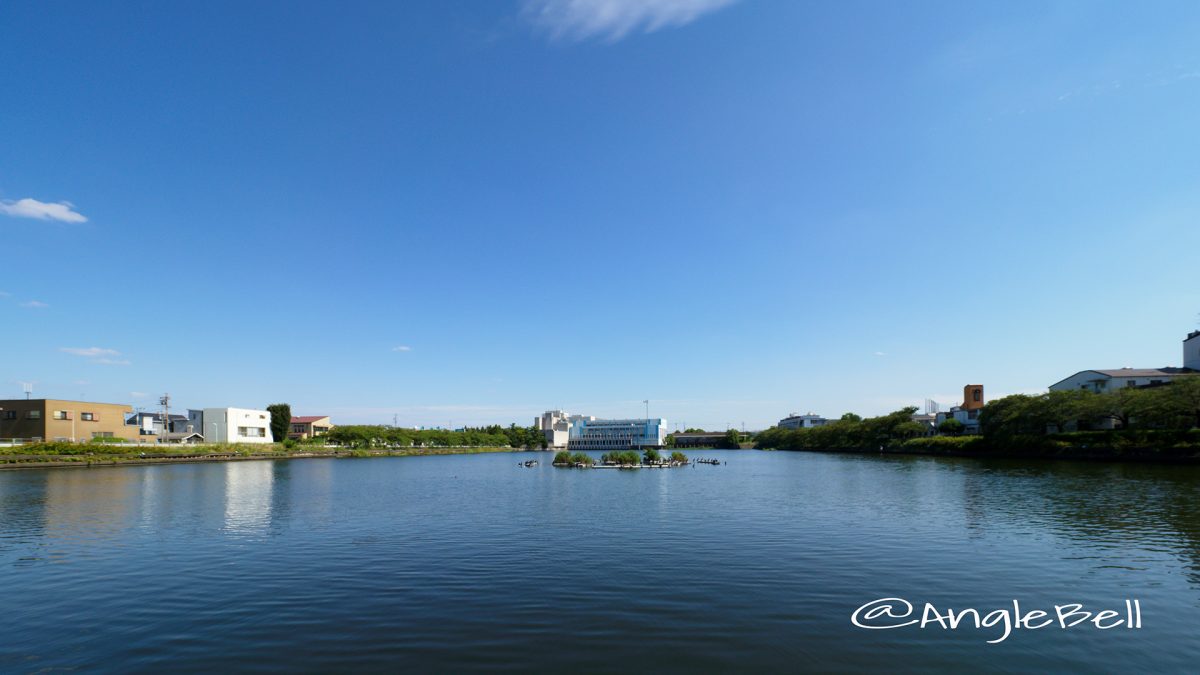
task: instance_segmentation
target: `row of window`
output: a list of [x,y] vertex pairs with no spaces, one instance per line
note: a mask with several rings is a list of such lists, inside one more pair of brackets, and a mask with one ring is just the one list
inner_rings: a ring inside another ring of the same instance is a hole
[[261,427],[238,427],[238,436],[243,437],[265,437],[266,429]]
[[[72,411],[60,411],[53,411],[52,416],[54,420],[72,420]],[[99,421],[99,416],[92,412],[80,412],[80,421]],[[32,420],[38,420],[42,418],[41,410],[27,410],[24,418]],[[15,420],[18,416],[18,411],[12,410],[4,411],[4,420]]]

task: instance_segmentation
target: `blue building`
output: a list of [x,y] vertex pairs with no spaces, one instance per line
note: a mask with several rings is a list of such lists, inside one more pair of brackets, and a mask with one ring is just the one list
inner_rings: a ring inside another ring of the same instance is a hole
[[583,417],[573,421],[569,430],[568,448],[573,451],[601,451],[664,447],[667,433],[667,423],[665,419],[626,419],[604,420],[587,417]]

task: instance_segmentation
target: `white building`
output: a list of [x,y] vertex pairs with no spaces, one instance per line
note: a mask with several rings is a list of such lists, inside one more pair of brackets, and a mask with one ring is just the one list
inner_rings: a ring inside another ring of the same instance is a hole
[[1129,368],[1081,371],[1050,386],[1050,391],[1064,391],[1081,389],[1101,393],[1113,392],[1125,387],[1136,387],[1166,384],[1176,378],[1186,375],[1200,374],[1200,331],[1193,331],[1183,340],[1183,367],[1141,368]]
[[202,410],[192,409],[188,411],[189,422],[194,429],[202,434],[206,442],[215,443],[274,443],[270,427],[271,415],[267,410],[232,408],[206,408]]
[[568,447],[573,451],[602,450],[622,450],[654,447],[659,448],[666,446],[667,424],[666,419],[624,419],[606,420],[581,417],[570,424]]
[[800,415],[793,413],[779,422],[777,426],[781,428],[791,429],[810,428],[826,425],[830,420],[810,412],[804,415]]
[[539,428],[544,433],[548,448],[564,448],[568,446],[571,426],[581,421],[594,421],[595,417],[579,415],[572,415],[560,410],[552,410],[535,419],[534,426]]

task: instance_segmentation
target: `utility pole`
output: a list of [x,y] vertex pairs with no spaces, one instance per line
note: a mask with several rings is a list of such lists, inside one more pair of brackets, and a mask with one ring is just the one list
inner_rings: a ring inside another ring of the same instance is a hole
[[169,430],[169,404],[170,398],[169,394],[165,393],[164,394],[159,401],[163,408],[163,428],[162,435],[160,438],[160,442],[165,444],[167,442]]

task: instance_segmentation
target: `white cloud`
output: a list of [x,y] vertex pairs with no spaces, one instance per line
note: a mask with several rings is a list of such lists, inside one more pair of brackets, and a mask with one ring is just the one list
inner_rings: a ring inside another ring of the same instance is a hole
[[886,353],[881,351],[876,351],[875,353],[874,351],[874,356],[879,357],[887,356],[886,355]]
[[73,210],[74,205],[69,202],[46,203],[30,198],[25,198],[14,201],[6,200],[0,200],[0,214],[16,217],[31,218],[43,220],[54,220],[72,223],[79,223],[86,222],[88,218]]
[[61,347],[60,351],[70,354],[79,356],[90,357],[115,356],[119,355],[119,351],[113,349],[101,348],[97,347],[81,348]]
[[144,398],[149,395],[145,392],[132,391],[129,395],[133,398],[138,399]]
[[663,28],[686,25],[703,15],[732,4],[735,0],[523,0],[522,11],[524,18],[556,39],[584,40],[595,36],[614,43],[634,31],[649,33]]
[[392,350],[394,352],[411,352],[411,347],[403,345],[398,345],[400,346],[393,347]]
[[128,366],[132,364],[129,360],[113,358],[120,356],[120,352],[114,349],[95,347],[82,348],[62,347],[59,350],[66,353],[91,359],[92,363],[104,365]]
[[36,300],[32,300],[25,302],[21,303],[21,307],[36,309],[40,309],[49,307],[49,304]]
[[92,383],[88,380],[74,380],[73,383],[74,385],[83,386],[89,385]]

